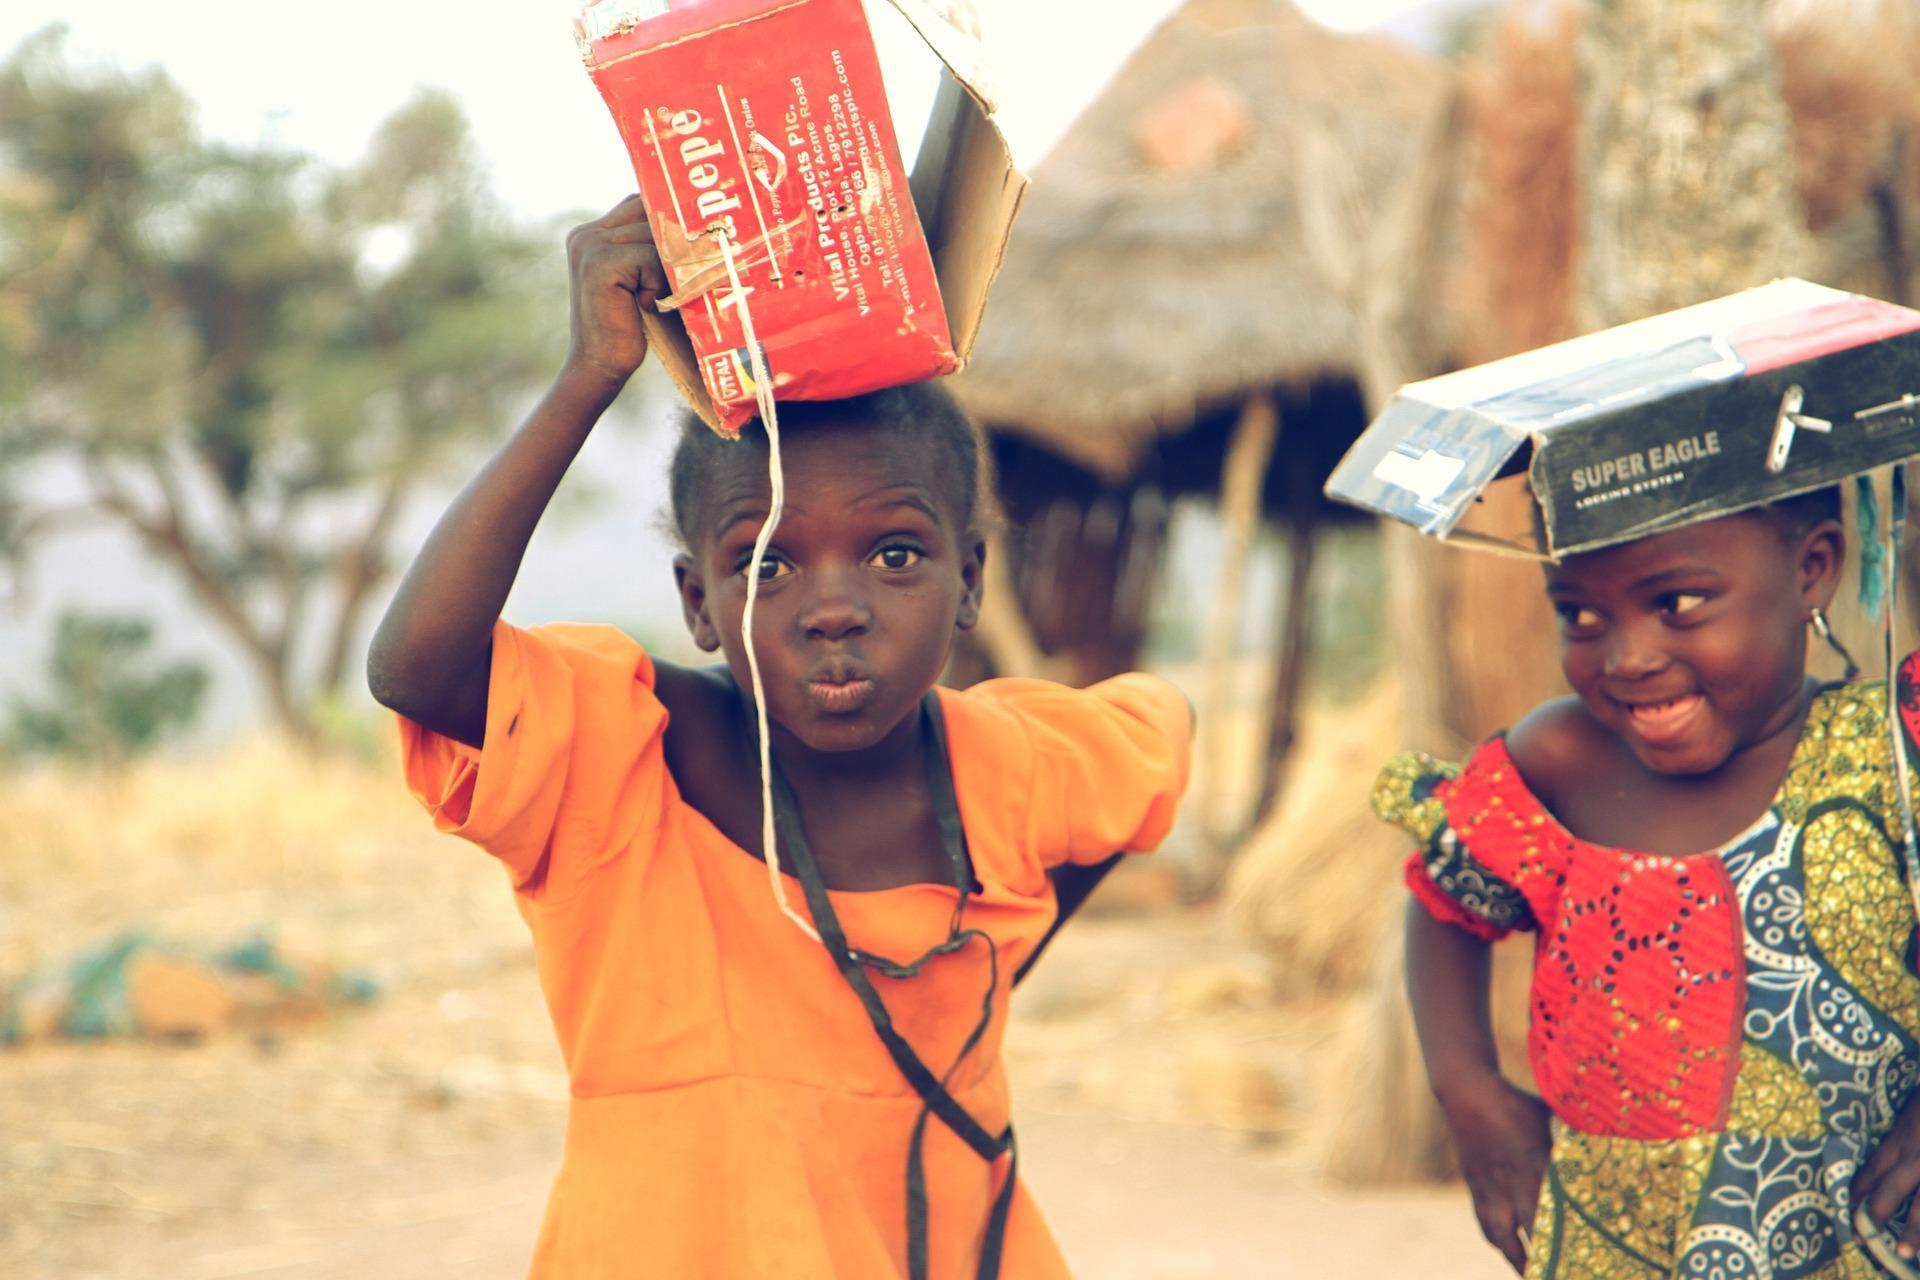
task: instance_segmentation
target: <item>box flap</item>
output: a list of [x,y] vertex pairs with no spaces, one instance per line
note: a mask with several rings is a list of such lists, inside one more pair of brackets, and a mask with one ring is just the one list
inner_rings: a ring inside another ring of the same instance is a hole
[[934,260],[954,348],[964,368],[985,315],[988,293],[1004,261],[1013,225],[1030,181],[1014,164],[1010,147],[994,119],[995,89],[984,51],[982,26],[973,0],[890,0],[946,67],[914,166],[911,189]]
[[974,0],[889,0],[893,7],[902,14],[941,61],[982,106],[983,113],[990,116],[997,108],[997,89],[985,54],[983,28]]
[[1427,534],[1448,535],[1473,504],[1477,494],[1499,474],[1528,436],[1466,406],[1446,407],[1417,395],[1425,384],[1413,384],[1398,392],[1336,467],[1324,489],[1329,496],[1414,525]]
[[989,292],[1004,262],[1013,226],[1030,182],[1015,166],[1007,141],[977,100],[965,95],[948,136],[945,179],[939,184],[938,204],[922,218],[930,220],[927,233],[955,351],[964,368],[983,323]]

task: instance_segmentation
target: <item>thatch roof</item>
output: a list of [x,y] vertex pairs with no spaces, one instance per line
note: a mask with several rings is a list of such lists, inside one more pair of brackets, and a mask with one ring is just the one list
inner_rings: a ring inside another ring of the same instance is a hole
[[1366,227],[1414,149],[1422,121],[1441,96],[1447,72],[1432,60],[1388,40],[1334,34],[1307,20],[1283,0],[1189,0],[1139,49],[1039,167],[968,370],[954,387],[989,430],[1018,432],[1112,479],[1129,474],[1153,440],[1257,389],[1354,371],[1361,334],[1353,294]]

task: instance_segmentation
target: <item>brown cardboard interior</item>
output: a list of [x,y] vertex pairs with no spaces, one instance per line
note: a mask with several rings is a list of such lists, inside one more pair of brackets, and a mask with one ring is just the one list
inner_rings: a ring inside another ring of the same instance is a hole
[[1548,558],[1541,512],[1525,471],[1490,481],[1447,536],[1447,541],[1470,542],[1474,545],[1539,559]]
[[1007,143],[982,102],[970,92],[957,116],[947,179],[942,185],[941,203],[929,220],[940,236],[931,247],[955,352],[965,367],[985,314],[989,290],[1003,263],[1011,230],[1029,182],[1016,168]]
[[725,435],[720,419],[701,380],[692,342],[679,312],[663,313],[642,306],[640,313],[650,352],[668,375],[675,388],[708,426]]
[[[955,35],[928,31],[927,23],[938,19],[916,13],[913,5],[899,5],[901,11],[966,90],[956,111],[935,114],[933,126],[950,125],[951,138],[926,140],[922,145],[948,157],[949,171],[937,185],[939,207],[918,210],[926,230],[955,351],[964,368],[982,324],[989,290],[1003,262],[1013,224],[1028,185],[978,88],[946,52]],[[693,346],[680,315],[642,309],[642,321],[651,349],[679,393],[711,428],[721,431],[719,418],[701,379]]]

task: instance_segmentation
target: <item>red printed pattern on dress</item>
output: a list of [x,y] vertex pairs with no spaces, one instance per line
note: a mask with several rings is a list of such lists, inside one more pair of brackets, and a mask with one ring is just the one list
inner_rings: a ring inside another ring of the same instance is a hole
[[1733,885],[1719,858],[1711,853],[1678,858],[1627,851],[1584,842],[1564,829],[1526,788],[1499,738],[1484,744],[1458,778],[1437,787],[1455,834],[1478,863],[1523,893],[1540,925],[1530,997],[1529,1057],[1543,1098],[1564,1123],[1581,1132],[1653,1140],[1683,1137],[1723,1128],[1738,1060],[1744,997],[1742,932]]
[[1899,664],[1896,678],[1894,703],[1902,729],[1903,743],[1909,761],[1913,763],[1920,754],[1920,650],[1906,655]]

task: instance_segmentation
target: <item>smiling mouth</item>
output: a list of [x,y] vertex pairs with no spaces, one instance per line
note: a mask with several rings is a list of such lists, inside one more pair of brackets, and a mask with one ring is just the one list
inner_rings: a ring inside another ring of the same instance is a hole
[[1656,744],[1670,743],[1685,735],[1695,714],[1702,706],[1704,700],[1700,694],[1692,693],[1676,698],[1658,702],[1635,704],[1622,704],[1636,733],[1644,740]]

